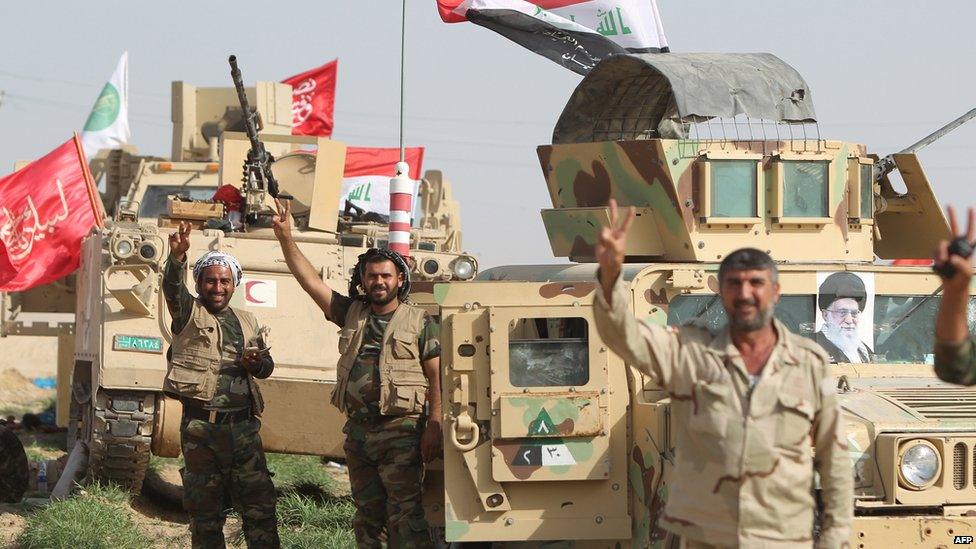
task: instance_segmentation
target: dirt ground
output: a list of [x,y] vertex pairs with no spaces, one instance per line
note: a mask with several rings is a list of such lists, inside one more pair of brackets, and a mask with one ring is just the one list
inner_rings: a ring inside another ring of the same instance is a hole
[[[188,520],[182,509],[172,501],[173,489],[169,490],[170,498],[159,496],[150,489],[144,489],[144,493],[133,497],[126,509],[137,526],[153,543],[153,547],[164,548],[189,546]],[[13,412],[19,422],[24,412],[36,413],[43,410],[55,397],[55,389],[39,389],[19,370],[0,370],[0,410],[3,416]],[[30,458],[56,459],[66,454],[64,431],[45,433],[19,430],[18,435]],[[17,547],[16,540],[25,527],[29,510],[23,505],[0,504],[0,548]],[[173,460],[157,466],[154,474],[171,485],[179,482],[178,464]],[[348,493],[348,478],[344,470],[330,469],[327,470],[336,482],[339,493]],[[230,516],[225,527],[225,536],[228,541],[237,539],[240,532],[240,520]],[[153,484],[147,479],[147,486]]]
[[57,364],[57,338],[40,336],[10,336],[0,338],[0,371],[11,369],[15,369],[28,378],[47,377],[56,376]]

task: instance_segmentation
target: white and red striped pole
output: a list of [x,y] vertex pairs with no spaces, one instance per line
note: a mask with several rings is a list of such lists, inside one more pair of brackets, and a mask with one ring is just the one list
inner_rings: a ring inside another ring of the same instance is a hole
[[388,232],[388,248],[400,254],[404,257],[408,257],[410,248],[410,236],[414,183],[409,174],[409,166],[407,162],[401,161],[396,164],[395,176],[391,179],[390,190],[390,214]]

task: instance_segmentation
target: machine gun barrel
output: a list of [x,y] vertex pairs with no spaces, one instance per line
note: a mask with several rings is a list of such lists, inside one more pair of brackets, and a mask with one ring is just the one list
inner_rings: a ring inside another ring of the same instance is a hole
[[247,168],[263,186],[266,191],[274,198],[278,198],[279,193],[278,184],[271,169],[272,158],[259,138],[258,133],[263,127],[257,111],[251,108],[248,103],[241,73],[237,64],[236,55],[231,55],[228,60],[231,67],[231,74],[244,116],[245,130],[251,145],[251,149],[248,154]]
[[[913,144],[895,154],[901,154],[914,153],[929,145],[970,120],[976,117],[976,107]],[[887,155],[876,164],[874,171],[874,180],[878,182],[895,168],[895,164],[893,159],[893,155]]]

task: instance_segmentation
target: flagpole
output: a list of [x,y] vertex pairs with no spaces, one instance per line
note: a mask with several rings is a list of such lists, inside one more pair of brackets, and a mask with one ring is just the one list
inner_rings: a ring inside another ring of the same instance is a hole
[[100,228],[104,228],[104,212],[102,211],[100,198],[97,198],[97,190],[94,184],[92,175],[89,168],[87,157],[83,148],[79,134],[74,131],[73,138],[86,184],[86,188],[91,207],[95,218],[96,225]]
[[402,0],[401,23],[400,77],[400,89],[399,136],[400,162],[405,162],[404,135],[404,93],[405,37],[406,0]]
[[388,249],[398,253],[405,257],[410,257],[411,219],[414,185],[410,177],[410,168],[405,159],[404,136],[404,84],[405,32],[406,0],[402,0],[401,23],[400,80],[399,141],[399,161],[396,165],[393,177],[390,182],[390,215],[388,229]]

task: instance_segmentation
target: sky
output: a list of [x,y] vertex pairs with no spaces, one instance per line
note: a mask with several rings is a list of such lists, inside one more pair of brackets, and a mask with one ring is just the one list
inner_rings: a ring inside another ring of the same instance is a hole
[[[15,161],[42,156],[81,129],[100,90],[113,71],[122,52],[129,51],[130,118],[132,141],[142,154],[171,155],[170,82],[180,80],[199,86],[232,86],[226,57],[236,54],[248,86],[258,79],[276,81],[339,58],[334,138],[356,146],[396,146],[398,142],[400,16],[401,2],[393,0],[326,1],[293,4],[239,0],[156,4],[122,1],[4,3],[4,27],[0,42],[0,176],[11,172]],[[866,144],[869,151],[883,155],[900,150],[976,106],[976,2],[965,0],[926,2],[895,0],[794,2],[706,0],[659,0],[658,7],[673,52],[772,52],[795,67],[811,87],[822,137]],[[464,248],[478,257],[481,268],[506,264],[564,262],[552,256],[539,211],[551,206],[534,148],[549,143],[556,120],[581,77],[484,28],[467,23],[442,24],[434,0],[407,0],[406,27],[405,144],[426,146],[424,169],[442,169],[461,204]],[[940,201],[960,205],[976,204],[976,124],[973,120],[918,155]]]

